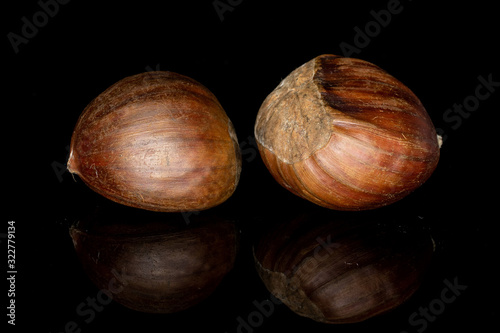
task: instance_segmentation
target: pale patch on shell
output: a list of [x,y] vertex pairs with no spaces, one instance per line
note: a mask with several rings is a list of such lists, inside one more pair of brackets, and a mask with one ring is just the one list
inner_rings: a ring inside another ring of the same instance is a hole
[[[313,79],[316,69],[316,58],[296,69],[282,81],[274,91],[264,101],[258,113],[255,128],[255,138],[261,145],[271,151],[284,163],[293,164],[307,158],[327,144],[330,139],[333,120],[322,99],[318,87]],[[315,110],[315,112],[305,112],[308,110]]]

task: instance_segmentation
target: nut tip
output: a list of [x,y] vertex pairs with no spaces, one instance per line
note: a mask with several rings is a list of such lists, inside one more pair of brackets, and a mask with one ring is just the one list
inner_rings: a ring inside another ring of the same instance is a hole
[[438,147],[441,148],[443,143],[443,139],[441,135],[437,134]]
[[73,173],[78,173],[77,170],[77,165],[76,161],[75,156],[73,153],[73,148],[72,150],[71,148],[70,153],[67,163],[67,169],[70,173],[75,174]]

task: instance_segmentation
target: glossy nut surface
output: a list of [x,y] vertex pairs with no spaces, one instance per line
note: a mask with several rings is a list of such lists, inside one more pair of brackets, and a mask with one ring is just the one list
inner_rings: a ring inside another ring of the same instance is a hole
[[241,170],[241,157],[233,125],[214,95],[206,88],[195,80],[179,74],[159,71],[139,74],[125,78],[110,87],[90,103],[80,116],[72,136],[68,170],[78,175],[90,188],[107,198],[125,205],[155,211],[171,212],[204,210],[215,206],[227,200],[235,192]]
[[440,143],[432,122],[422,104],[409,88],[377,66],[362,60],[331,55],[321,55],[292,71],[264,101],[258,113],[255,126],[255,135],[263,161],[275,179],[284,187],[293,193],[321,206],[338,210],[365,210],[384,206],[399,200],[423,184],[431,175],[438,163]]

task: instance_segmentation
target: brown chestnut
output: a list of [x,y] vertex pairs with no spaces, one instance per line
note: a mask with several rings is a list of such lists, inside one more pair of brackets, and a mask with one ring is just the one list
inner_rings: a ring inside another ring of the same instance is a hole
[[332,55],[320,55],[289,74],[265,100],[259,110],[255,125],[255,136],[263,161],[275,179],[289,191],[318,205],[337,210],[365,210],[384,206],[399,200],[423,184],[433,172],[438,162],[440,142],[429,116],[420,101],[409,88],[377,66],[362,60]]
[[237,186],[241,169],[241,158],[236,135],[232,124],[215,96],[206,88],[195,80],[176,73],[159,71],[139,74],[122,79],[103,92],[86,107],[78,120],[71,139],[70,156],[67,165],[69,171],[76,174],[92,189],[111,200],[130,206],[148,210],[169,212],[198,211],[216,206],[229,198]]
[[296,313],[319,322],[334,324],[359,322],[388,311],[398,306],[408,299],[418,288],[429,265],[433,250],[433,242],[428,233],[418,227],[394,222],[378,223],[366,218],[342,218],[312,214],[302,216],[281,224],[270,231],[254,246],[254,256],[258,273],[270,292]]
[[133,310],[152,313],[171,313],[187,309],[202,301],[212,294],[227,273],[232,269],[237,252],[238,242],[238,230],[233,222],[221,218],[196,216],[188,226],[180,219],[171,216],[159,218],[146,217],[143,215],[118,218],[112,214],[99,214],[88,219],[84,219],[70,227],[70,232],[76,252],[85,272],[93,283],[115,301]]

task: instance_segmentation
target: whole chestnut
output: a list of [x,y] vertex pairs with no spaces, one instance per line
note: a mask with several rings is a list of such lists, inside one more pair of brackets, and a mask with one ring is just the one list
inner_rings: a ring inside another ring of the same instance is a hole
[[151,313],[172,313],[187,309],[199,303],[212,294],[225,276],[232,268],[237,254],[239,234],[234,222],[218,217],[194,217],[192,222],[187,225],[182,220],[172,216],[159,218],[140,215],[125,216],[117,218],[114,213],[93,215],[74,224],[69,230],[76,252],[85,272],[93,283],[115,301],[133,310]]
[[438,163],[440,142],[430,118],[422,104],[409,88],[377,66],[362,60],[332,55],[321,55],[301,66],[288,75],[264,101],[257,115],[255,126],[255,136],[262,159],[272,175],[281,185],[293,193],[318,205],[332,209],[353,211],[371,209],[387,205],[401,199],[420,186],[430,177]]
[[67,167],[70,172],[77,175],[91,188],[105,197],[122,204],[147,210],[168,212],[199,211],[213,207],[227,200],[236,189],[241,171],[241,157],[234,127],[216,97],[204,86],[191,78],[171,72],[158,71],[139,74],[124,78],[104,91],[87,106],[78,120],[71,139],[70,154]]
[[313,214],[301,216],[279,225],[264,235],[254,247],[254,256],[258,273],[265,285],[271,293],[297,314],[321,322],[330,324],[359,322],[391,310],[403,303],[417,290],[430,263],[433,251],[433,240],[427,232],[415,226],[392,222],[387,223],[375,222],[370,218],[342,218]]

